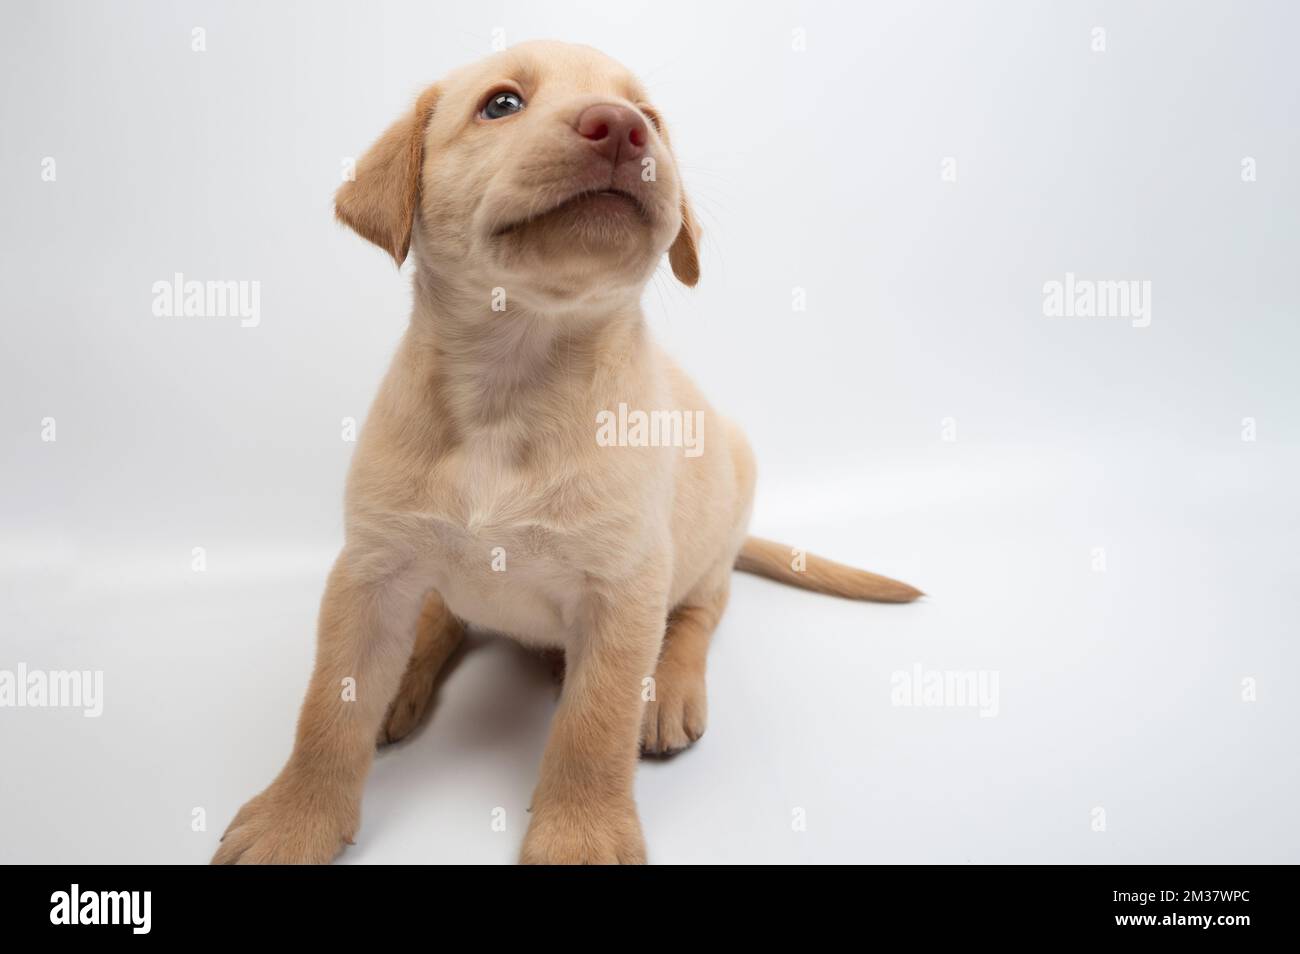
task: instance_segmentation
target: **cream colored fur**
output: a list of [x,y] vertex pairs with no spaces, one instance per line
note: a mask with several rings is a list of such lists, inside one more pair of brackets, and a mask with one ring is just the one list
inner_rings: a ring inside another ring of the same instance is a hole
[[[398,739],[418,724],[440,670],[469,623],[565,653],[566,678],[534,797],[521,857],[528,862],[642,862],[646,851],[631,790],[638,753],[671,754],[697,739],[706,725],[705,652],[727,597],[732,568],[745,548],[750,569],[791,582],[862,598],[907,599],[918,594],[907,586],[819,560],[811,583],[781,561],[782,548],[746,538],[756,470],[741,431],[711,409],[692,383],[651,340],[640,309],[640,293],[666,251],[675,274],[689,285],[698,278],[697,231],[662,124],[638,82],[622,67],[591,49],[550,42],[525,44],[454,73],[432,88],[372,147],[336,198],[339,219],[401,261],[416,257],[412,319],[363,429],[346,488],[346,539],[322,599],[316,664],[289,762],[269,787],[238,812],[213,860],[220,863],[328,862],[357,834],[363,785],[376,743]],[[703,453],[689,457],[681,447],[600,446],[596,414],[619,406],[703,413]],[[583,108],[604,102],[630,108],[647,122],[654,177],[644,178],[645,163],[603,163],[573,125]],[[487,97],[506,87],[526,100],[523,112],[491,121],[478,115]],[[572,198],[613,186],[629,197]],[[355,679],[356,701],[346,701],[341,687]]]

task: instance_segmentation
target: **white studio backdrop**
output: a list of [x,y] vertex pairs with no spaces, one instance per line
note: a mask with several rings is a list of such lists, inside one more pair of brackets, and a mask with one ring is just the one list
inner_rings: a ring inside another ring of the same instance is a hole
[[[340,533],[349,418],[361,422],[410,311],[409,276],[331,218],[340,172],[439,74],[507,43],[543,36],[593,44],[639,73],[666,119],[705,234],[701,286],[684,290],[663,267],[643,301],[651,327],[718,407],[745,426],[761,465],[754,531],[915,583],[932,595],[913,607],[856,606],[739,577],[711,659],[710,733],[685,757],[643,768],[638,785],[652,861],[1298,861],[1296,483],[1300,453],[1296,263],[1300,256],[1300,73],[1293,51],[1300,10],[1288,3],[1111,3],[159,3],[5,3],[0,168],[4,348],[0,365],[0,666],[103,671],[104,713],[0,707],[0,861],[204,861],[232,812],[279,768],[310,667],[316,606]],[[428,729],[376,763],[360,840],[345,861],[509,861],[515,856],[555,689],[530,656],[484,635],[452,674]],[[898,705],[890,690],[914,669],[998,673],[997,714]],[[153,287],[175,277],[257,284],[256,317],[159,317]],[[1123,283],[1136,296],[1117,318],[1054,315],[1049,284]],[[513,820],[504,834],[488,827],[495,806]]]

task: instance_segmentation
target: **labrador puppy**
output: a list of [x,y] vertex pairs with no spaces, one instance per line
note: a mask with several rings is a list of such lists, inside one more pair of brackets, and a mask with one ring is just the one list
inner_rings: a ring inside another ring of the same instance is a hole
[[269,786],[237,812],[213,858],[216,863],[324,863],[333,859],[358,831],[363,787],[377,743],[397,741],[413,729],[428,705],[436,676],[471,624],[565,653],[566,673],[521,849],[529,863],[640,863],[647,856],[632,789],[638,754],[671,755],[699,739],[706,726],[705,660],[709,639],[726,604],[733,567],[849,598],[903,602],[921,595],[910,586],[747,536],[755,478],[754,458],[739,429],[711,409],[695,387],[651,339],[638,300],[665,252],[675,277],[692,287],[699,277],[698,231],[660,115],[629,71],[591,48],[533,41],[457,71],[432,87],[367,152],[336,196],[337,218],[402,263],[415,256],[412,319],[367,419],[347,481],[345,542],[327,582],[320,612],[316,661],[289,761]]

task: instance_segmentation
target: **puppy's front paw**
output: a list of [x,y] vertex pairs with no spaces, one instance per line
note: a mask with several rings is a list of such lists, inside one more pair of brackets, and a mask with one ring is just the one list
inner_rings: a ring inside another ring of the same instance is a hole
[[211,864],[326,864],[333,860],[352,839],[359,825],[359,807],[350,799],[329,796],[302,786],[277,780],[262,793],[244,805],[228,827]]
[[675,667],[666,669],[662,667],[655,675],[655,699],[647,702],[643,712],[640,743],[642,756],[659,757],[670,756],[688,747],[702,736],[707,724],[707,698],[704,673]]
[[645,844],[635,806],[630,800],[610,807],[581,809],[569,806],[542,806],[535,809],[523,845],[521,860],[523,864],[644,864],[646,860]]

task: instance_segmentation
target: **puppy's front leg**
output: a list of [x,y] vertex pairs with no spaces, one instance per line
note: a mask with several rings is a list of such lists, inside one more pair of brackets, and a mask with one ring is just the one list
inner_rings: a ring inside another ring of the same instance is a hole
[[663,638],[666,614],[664,600],[643,593],[624,592],[594,597],[582,632],[567,654],[564,688],[542,763],[540,779],[533,798],[531,822],[523,844],[522,862],[536,864],[592,864],[645,863],[645,847],[633,795],[633,779],[637,763],[643,680],[652,673]]
[[285,767],[267,789],[243,806],[227,830],[212,863],[327,863],[353,838],[359,825],[361,793],[372,759],[376,736],[411,653],[421,602],[429,587],[410,571],[377,570],[373,558],[344,549],[331,573],[321,607],[316,664],[298,722],[295,746]]

